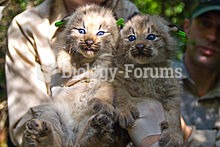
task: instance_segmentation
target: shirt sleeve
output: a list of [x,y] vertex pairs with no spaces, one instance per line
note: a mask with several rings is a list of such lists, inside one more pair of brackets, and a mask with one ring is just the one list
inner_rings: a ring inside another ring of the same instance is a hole
[[186,147],[193,147],[198,146],[202,147],[213,146],[213,147],[217,145],[218,144],[217,131],[218,130],[199,130],[194,127],[193,128],[192,133],[191,135],[185,144]]
[[[39,56],[39,53],[37,49],[38,45],[36,37],[34,35],[34,31],[28,21],[25,20],[29,17],[25,17],[17,16],[12,22],[8,30],[8,49],[6,55],[6,62],[5,67],[6,71],[7,95],[8,102],[9,124],[9,131],[12,142],[16,145],[20,145],[22,141],[23,132],[24,130],[24,126],[20,125],[20,121],[31,107],[38,105],[46,101],[50,100],[50,98],[47,94],[47,89],[46,87],[44,74],[42,72],[41,64]],[[35,16],[30,14],[29,18],[34,19]],[[27,116],[27,120],[29,119]]]

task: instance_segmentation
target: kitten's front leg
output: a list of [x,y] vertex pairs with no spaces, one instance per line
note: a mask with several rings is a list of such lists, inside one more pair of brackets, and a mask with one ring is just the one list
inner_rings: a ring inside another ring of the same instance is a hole
[[119,116],[118,115],[118,120],[121,127],[127,129],[125,128],[132,127],[134,125],[135,121],[139,116],[139,112],[135,105],[131,102],[129,93],[127,92],[125,88],[121,88],[117,87],[115,89],[115,96],[114,105]]
[[[67,125],[64,118],[63,117],[63,113],[56,108],[55,110],[54,106],[50,104],[52,103],[48,103],[40,105],[30,108],[30,109],[28,113],[33,117],[32,119],[26,122],[25,127],[23,138],[23,146],[26,147],[42,147],[40,146],[47,147],[64,147],[68,146],[72,144],[73,136],[66,130],[71,127],[69,127],[65,126]],[[57,106],[56,103],[55,106]],[[64,112],[67,113],[69,112]]]
[[106,112],[114,118],[118,117],[117,116],[115,109],[113,105],[113,101],[114,97],[113,92],[113,88],[112,84],[107,82],[102,82],[104,83],[100,83],[100,85],[96,86],[95,89],[95,94],[94,94],[92,99],[88,102],[90,103],[88,104],[95,114],[100,113],[106,113]]
[[73,74],[73,66],[71,62],[71,56],[68,52],[63,49],[60,49],[58,52],[57,57],[57,61],[58,71],[62,73],[63,75],[64,73],[66,77],[67,76],[71,77]]
[[162,132],[161,137],[159,141],[159,145],[162,146],[168,147],[172,146],[176,146],[179,147],[183,145],[183,135],[181,130],[180,115],[180,99],[179,86],[177,85],[177,81],[174,79],[168,79],[170,80],[163,82],[165,81],[160,82],[164,84],[162,89],[164,94],[163,97],[165,99],[161,99],[161,102],[164,109],[165,119],[165,121],[161,123],[161,130]]
[[161,123],[161,136],[159,141],[159,145],[163,147],[179,147],[183,146],[183,136],[181,130],[179,112],[177,109],[170,109],[169,111],[165,110],[164,112],[166,120],[162,122]]

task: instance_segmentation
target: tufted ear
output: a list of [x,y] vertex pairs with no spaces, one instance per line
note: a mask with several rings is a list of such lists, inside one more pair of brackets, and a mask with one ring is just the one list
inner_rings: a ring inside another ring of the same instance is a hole
[[58,27],[65,27],[67,23],[71,16],[68,15],[66,16],[61,20],[55,22],[55,26]]
[[138,12],[134,12],[131,16],[128,17],[127,21],[131,19],[132,18],[137,15],[142,15]]
[[175,32],[179,37],[186,38],[186,33],[178,26],[173,24],[169,24],[168,26],[170,29],[171,34],[173,32]]
[[169,24],[168,27],[169,27],[169,31],[172,32],[179,32],[177,31],[181,30],[177,25],[173,24]]
[[158,15],[153,15],[152,19],[156,20],[158,20],[154,22],[159,22],[157,23],[162,24],[162,26],[166,28],[166,31],[170,32],[168,33],[178,32],[179,29],[178,26],[171,24],[170,23],[170,22],[165,19],[165,18]]

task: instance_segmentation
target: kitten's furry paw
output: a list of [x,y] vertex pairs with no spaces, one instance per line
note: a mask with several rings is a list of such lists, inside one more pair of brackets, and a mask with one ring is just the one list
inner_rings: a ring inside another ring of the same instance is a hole
[[110,131],[112,130],[114,121],[113,122],[112,118],[105,114],[99,114],[92,116],[92,117],[89,121],[89,125],[94,128],[101,134],[105,134],[105,133]]
[[113,141],[112,136],[113,129],[113,125],[114,121],[108,116],[104,114],[96,114],[90,117],[86,126],[82,133],[78,136],[75,144],[73,145],[76,147],[89,147],[87,146],[94,147],[110,147]]
[[178,134],[178,132],[173,129],[174,128],[169,127],[169,125],[167,121],[165,121],[161,123],[161,129],[162,131],[161,136],[159,140],[159,146],[164,147],[182,147],[183,145],[183,137],[180,131]]
[[119,108],[118,111],[119,115],[118,120],[121,127],[127,129],[125,128],[133,127],[135,123],[135,120],[139,117],[139,113],[138,109],[134,106],[133,105],[129,105],[127,106],[123,106],[123,108]]
[[25,146],[32,146],[36,147],[40,145],[41,143],[41,145],[46,144],[44,145],[48,144],[48,139],[51,139],[51,124],[45,121],[37,119],[32,119],[26,123],[26,129],[24,133],[24,138]]
[[109,115],[102,114],[98,114],[94,116],[92,116],[92,117],[89,121],[89,123],[88,123],[91,127],[94,132],[94,136],[97,140],[95,144],[97,144],[98,141],[102,142],[103,146],[104,147],[104,146],[108,146],[113,142],[112,135],[111,137],[113,130],[113,126],[114,122],[111,117],[107,116]]
[[117,118],[117,114],[115,108],[113,107],[114,106],[108,103],[106,103],[98,99],[93,99],[88,103],[90,103],[89,106],[91,103],[92,110],[93,110],[95,114],[100,113],[100,114],[104,114],[106,115],[114,120],[118,119]]

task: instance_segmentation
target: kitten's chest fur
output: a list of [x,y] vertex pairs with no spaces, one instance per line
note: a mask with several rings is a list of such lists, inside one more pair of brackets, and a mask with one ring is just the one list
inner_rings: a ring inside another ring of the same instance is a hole
[[132,97],[146,97],[150,98],[154,97],[158,95],[157,91],[155,89],[156,85],[155,84],[156,80],[151,78],[137,78],[133,77],[125,81],[125,85],[128,85],[128,88],[127,86],[128,91]]
[[[165,84],[168,79],[160,78],[153,78],[151,73],[148,72],[144,74],[143,75],[142,77],[138,77],[133,74],[135,73],[131,73],[127,76],[129,76],[129,78],[124,78],[124,75],[120,74],[122,75],[119,74],[117,78],[118,78],[118,84],[122,84],[126,89],[129,94],[134,98],[136,97],[138,98],[142,97],[147,98],[162,98],[165,94]],[[144,70],[142,67],[142,72],[144,72]],[[160,74],[159,70],[157,74]]]

